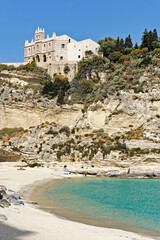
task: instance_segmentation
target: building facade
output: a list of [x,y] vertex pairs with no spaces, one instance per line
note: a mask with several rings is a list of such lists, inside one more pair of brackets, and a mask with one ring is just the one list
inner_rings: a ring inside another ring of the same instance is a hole
[[29,44],[29,40],[25,41],[24,54],[24,62],[30,62],[34,60],[37,62],[41,63],[66,62],[77,62],[81,60],[85,55],[85,51],[90,50],[95,54],[99,53],[98,52],[99,44],[90,39],[85,40],[77,42],[77,41],[66,35],[56,36],[55,32],[50,38],[48,34],[46,39],[45,37],[45,32],[43,28],[43,30],[38,27],[38,30],[35,31],[35,41],[32,40]]
[[94,54],[98,54],[99,44],[90,39],[87,39],[79,42],[70,37],[66,35],[56,36],[55,32],[50,38],[48,34],[46,39],[45,37],[45,33],[44,29],[40,29],[39,26],[35,33],[35,40],[29,41],[25,41],[24,52],[24,62],[27,63],[34,61],[36,61],[37,65],[44,68],[48,69],[48,73],[53,76],[55,74],[62,74],[66,75],[63,71],[65,65],[68,64],[71,70],[67,75],[68,79],[72,80],[77,70],[78,62],[85,56],[85,52],[91,50]]

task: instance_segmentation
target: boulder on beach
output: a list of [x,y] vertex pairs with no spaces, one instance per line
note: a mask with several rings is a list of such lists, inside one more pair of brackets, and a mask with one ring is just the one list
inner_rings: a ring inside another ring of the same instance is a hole
[[0,220],[3,221],[7,221],[8,218],[4,215],[2,214],[0,214]]
[[3,207],[8,207],[12,205],[9,203],[10,202],[5,199],[2,199],[0,203]]
[[7,189],[4,185],[0,185],[0,191],[1,191],[4,190],[2,191],[7,191]]

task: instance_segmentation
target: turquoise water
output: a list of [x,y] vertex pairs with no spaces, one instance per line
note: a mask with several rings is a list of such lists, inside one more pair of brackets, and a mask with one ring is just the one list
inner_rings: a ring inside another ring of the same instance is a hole
[[45,193],[49,199],[55,203],[63,209],[66,209],[83,213],[92,218],[96,218],[103,221],[110,221],[115,222],[126,225],[128,227],[132,227],[147,230],[154,232],[158,236],[160,236],[160,179],[122,179],[100,178],[82,178],[84,179],[69,180],[65,180],[59,181],[53,184],[45,189]]

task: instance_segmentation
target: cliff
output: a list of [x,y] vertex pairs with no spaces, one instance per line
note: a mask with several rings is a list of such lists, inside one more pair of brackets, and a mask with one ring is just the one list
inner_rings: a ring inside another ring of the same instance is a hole
[[[56,102],[56,98],[51,99],[41,94],[42,85],[40,83],[44,81],[43,77],[30,73],[0,72],[0,111],[1,115],[0,122],[1,134],[1,138],[0,145],[2,149],[12,155],[18,154],[17,156],[28,163],[31,162],[37,162],[50,164],[54,162],[72,162],[81,163],[81,167],[77,170],[83,173],[86,163],[93,167],[87,172],[91,174],[114,176],[123,176],[129,167],[131,170],[130,176],[145,176],[160,177],[160,159],[159,155],[160,143],[160,126],[159,122],[160,114],[160,99],[159,94],[160,92],[157,75],[152,84],[148,85],[147,91],[142,91],[136,92],[131,89],[127,91],[124,89],[120,89],[117,94],[109,95],[102,101],[92,102],[86,110],[84,104],[80,104],[68,102],[61,106],[57,106]],[[10,128],[18,128],[21,127],[25,128],[20,133],[10,136],[5,129]],[[144,72],[139,80],[147,85],[150,80],[150,75]],[[107,169],[104,171],[96,169],[103,166]]]

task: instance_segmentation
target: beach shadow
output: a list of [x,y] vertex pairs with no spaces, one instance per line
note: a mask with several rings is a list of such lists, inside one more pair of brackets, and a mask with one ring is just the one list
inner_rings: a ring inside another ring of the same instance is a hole
[[0,223],[0,240],[20,240],[21,238],[21,236],[31,235],[35,234],[35,232],[19,230],[19,229],[9,226],[1,222]]

